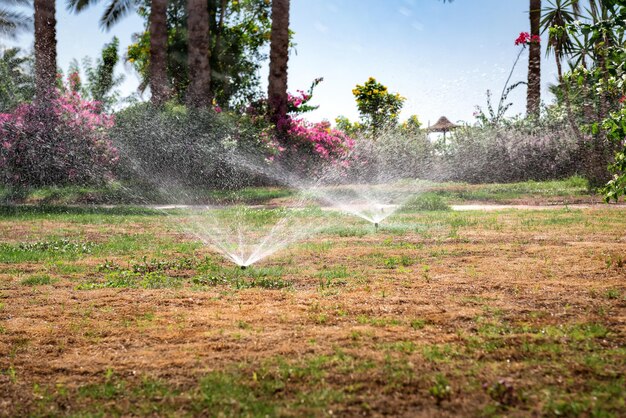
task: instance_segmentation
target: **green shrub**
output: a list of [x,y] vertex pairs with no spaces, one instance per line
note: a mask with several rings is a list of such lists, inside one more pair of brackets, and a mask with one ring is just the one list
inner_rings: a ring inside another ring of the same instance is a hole
[[580,144],[561,120],[545,120],[538,125],[527,125],[523,123],[510,123],[500,126],[464,127],[456,130],[444,148],[445,152],[441,157],[441,163],[436,166],[440,171],[437,178],[441,179],[474,183],[505,183],[529,180],[545,180],[565,178],[585,172],[584,162],[581,157],[586,144]]
[[249,117],[216,112],[208,109],[188,109],[183,106],[168,105],[161,109],[143,103],[124,109],[116,115],[116,125],[111,129],[110,136],[120,151],[121,165],[117,175],[131,184],[139,184],[142,189],[176,195],[181,186],[235,189],[263,183],[250,168],[242,160],[244,156],[270,155],[275,151],[272,144],[264,141],[260,131]]

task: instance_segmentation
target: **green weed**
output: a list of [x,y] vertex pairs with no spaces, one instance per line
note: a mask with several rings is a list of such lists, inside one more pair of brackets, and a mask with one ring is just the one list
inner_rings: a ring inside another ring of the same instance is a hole
[[25,286],[31,286],[48,285],[54,283],[55,279],[54,281],[49,275],[43,274],[36,274],[38,275],[33,275],[21,281],[21,284]]

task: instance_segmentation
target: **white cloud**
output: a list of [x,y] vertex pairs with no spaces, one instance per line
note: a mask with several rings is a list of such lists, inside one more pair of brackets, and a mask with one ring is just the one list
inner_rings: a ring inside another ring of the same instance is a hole
[[400,7],[398,10],[399,13],[403,15],[408,17],[412,15],[412,11],[409,9],[404,7]]
[[320,32],[323,33],[329,32],[328,31],[328,27],[322,23],[318,21],[317,20],[314,24],[315,29]]
[[418,31],[422,31],[424,30],[424,26],[421,22],[417,21],[413,21],[411,24],[411,25],[414,29]]

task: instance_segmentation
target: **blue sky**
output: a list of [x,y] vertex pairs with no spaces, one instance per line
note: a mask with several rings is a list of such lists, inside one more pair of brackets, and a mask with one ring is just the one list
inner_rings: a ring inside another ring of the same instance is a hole
[[[520,31],[529,31],[528,0],[458,0],[445,4],[438,0],[291,0],[291,27],[295,32],[296,47],[290,56],[289,71],[289,89],[307,89],[314,77],[325,77],[316,90],[313,103],[321,106],[306,116],[311,120],[333,119],[340,114],[356,120],[358,115],[351,91],[357,83],[362,83],[371,76],[407,98],[401,117],[417,114],[424,124],[433,123],[443,114],[452,120],[472,122],[475,105],[484,105],[486,89],[492,90],[497,99],[519,49],[513,43]],[[94,7],[79,15],[71,15],[65,9],[65,1],[57,1],[59,66],[66,69],[73,58],[96,57],[102,46],[116,34],[120,39],[122,53],[132,41],[132,34],[142,29],[143,22],[137,15],[129,15],[109,32],[102,31],[98,23],[103,5]],[[542,53],[542,99],[548,102],[552,100],[547,91],[547,84],[557,81],[553,57],[546,59]],[[129,66],[120,63],[117,72],[125,74],[126,79],[121,89],[124,95],[132,94],[140,81]],[[509,97],[515,103],[509,114],[525,112],[525,85]],[[526,79],[528,53],[524,52],[512,79],[517,81]],[[31,47],[32,37],[23,34],[17,44],[26,47]],[[265,85],[267,76],[267,62],[260,74]]]

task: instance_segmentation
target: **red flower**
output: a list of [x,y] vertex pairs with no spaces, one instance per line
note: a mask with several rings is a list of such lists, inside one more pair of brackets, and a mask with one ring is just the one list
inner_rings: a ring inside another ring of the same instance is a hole
[[532,36],[527,32],[521,32],[517,39],[515,41],[515,45],[529,45],[532,43],[540,44],[541,39],[539,35],[532,35]]
[[524,45],[528,43],[530,39],[531,38],[529,33],[527,32],[521,32],[517,39],[515,41],[515,45]]
[[626,101],[626,96],[622,96],[619,100],[619,103],[622,104]]

